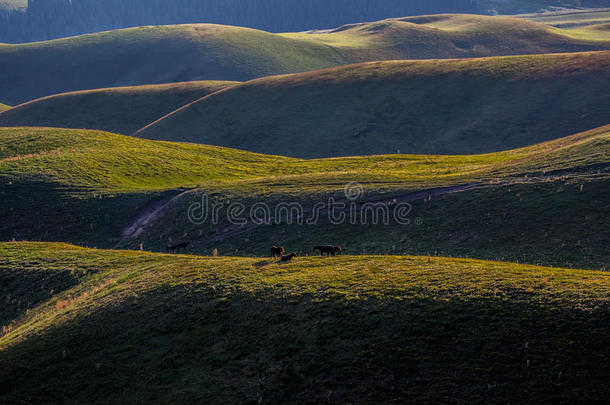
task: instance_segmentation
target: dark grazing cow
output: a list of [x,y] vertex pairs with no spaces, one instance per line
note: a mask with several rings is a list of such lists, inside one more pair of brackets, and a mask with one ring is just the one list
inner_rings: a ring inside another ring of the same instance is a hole
[[332,245],[319,245],[321,246],[316,246],[313,248],[313,252],[318,251],[319,251],[321,256],[325,254],[334,256],[337,252],[336,247]]
[[335,254],[342,254],[343,252],[342,247],[337,245],[336,245],[334,246],[333,246]]
[[181,244],[167,246],[167,251],[171,253],[176,253],[180,250],[184,249],[190,245],[190,242],[182,242],[184,243],[179,243]]
[[293,252],[287,255],[282,255],[280,259],[281,262],[288,262],[292,260],[293,258],[297,257],[297,254]]
[[281,257],[283,254],[284,256],[285,251],[284,247],[278,246],[273,246],[271,249],[271,253],[272,257]]

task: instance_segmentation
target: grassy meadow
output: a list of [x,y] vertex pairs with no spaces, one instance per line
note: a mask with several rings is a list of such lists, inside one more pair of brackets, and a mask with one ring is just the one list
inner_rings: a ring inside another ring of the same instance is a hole
[[570,30],[595,25],[610,23],[610,8],[605,9],[569,10],[531,14],[521,15],[523,17],[533,21],[556,27]]
[[[0,125],[5,127],[24,126],[56,127],[63,128],[87,128],[125,134],[133,133],[142,127],[185,105],[230,85],[237,84],[233,82],[212,81],[196,81],[190,82],[101,89],[72,92],[45,97],[20,105],[0,116]],[[4,109],[0,106],[0,112]]]
[[610,52],[564,54],[444,60],[371,62],[306,73],[261,78],[229,88],[185,106],[137,132],[143,138],[212,144],[262,153],[308,158],[400,153],[417,154],[467,154],[492,152],[520,147],[572,134],[609,123],[610,115],[607,106],[610,102]]
[[543,24],[520,19],[501,17],[457,15],[393,19],[361,25],[348,26],[326,32],[273,34],[252,29],[208,24],[136,27],[43,42],[0,46],[0,62],[3,66],[3,74],[0,78],[0,99],[13,105],[58,93],[101,88],[199,80],[224,80],[241,81],[272,75],[302,72],[367,61],[403,59],[452,58],[605,50],[610,49],[610,40],[602,38],[575,38],[573,34]]
[[[477,59],[373,62],[293,75],[268,77],[244,83],[204,81],[71,92],[42,98],[20,105],[0,114],[0,126],[41,126],[96,129],[126,134],[136,133],[144,138],[212,144],[263,153],[309,158],[394,153],[458,154],[491,152],[519,147],[571,134],[608,123],[608,52],[598,52]],[[548,108],[548,98],[556,100],[552,108]],[[519,99],[520,103],[508,103],[513,99]]]
[[[209,254],[215,248],[228,255],[267,255],[268,246],[286,242],[301,254],[310,254],[311,244],[340,242],[349,253],[422,254],[474,257],[600,269],[608,263],[607,215],[609,134],[607,126],[596,130],[520,149],[483,155],[446,156],[442,155],[391,155],[307,160],[257,154],[219,147],[153,141],[94,131],[29,128],[2,129],[0,169],[2,173],[3,209],[10,214],[3,218],[2,235],[3,239],[68,241],[88,246],[140,248],[160,251],[173,242],[190,241],[189,252]],[[205,193],[216,202],[241,202],[246,208],[263,201],[273,207],[282,202],[297,202],[308,210],[317,202],[333,198],[345,202],[344,187],[349,182],[359,182],[365,191],[363,202],[405,199],[412,205],[411,225],[355,224],[330,225],[326,216],[313,225],[299,226],[282,223],[266,226],[233,227],[226,221],[196,225],[188,220],[187,209]],[[125,235],[125,230],[158,203],[166,205],[153,220],[137,232]],[[457,187],[456,192],[437,192],[446,187]]]
[[0,378],[4,401],[22,403],[62,397],[66,402],[99,401],[226,402],[253,401],[277,403],[287,401],[376,402],[402,399],[477,402],[602,400],[608,393],[603,377],[607,372],[608,301],[610,278],[607,272],[561,269],[497,262],[404,256],[346,256],[335,258],[301,258],[285,266],[268,259],[180,256],[121,251],[90,250],[62,244],[36,243],[1,243],[0,248],[0,293],[11,309],[0,339]]
[[[49,95],[65,92],[112,87],[203,80],[244,80],[265,75],[318,69],[345,63],[337,52],[327,47],[303,41],[286,39],[266,32],[243,28],[203,24],[138,27],[42,42],[13,45],[0,45],[0,60],[6,68],[0,83],[0,98],[12,104],[16,104]],[[52,65],[47,65],[48,61],[58,61]],[[40,67],[43,62],[45,67],[42,72]],[[56,79],[51,81],[46,79],[51,76]]]
[[602,167],[607,164],[610,141],[608,126],[572,136],[510,151],[479,155],[448,156],[442,155],[387,155],[306,160],[259,154],[213,146],[155,141],[96,131],[46,128],[0,128],[0,164],[3,181],[13,183],[38,181],[88,189],[99,192],[108,191],[112,192],[204,187],[229,188],[251,191],[267,186],[305,194],[311,191],[331,191],[340,189],[346,182],[357,181],[367,184],[427,187],[443,186],[537,173],[566,171]]
[[[246,404],[335,403],[607,403],[610,396],[610,214],[610,11],[604,10],[565,10],[510,17],[445,14],[395,18],[328,29],[276,34],[253,29],[210,24],[135,27],[29,44],[0,45],[0,123],[0,405],[42,403],[241,403]],[[549,2],[485,2],[490,10],[532,10]],[[339,256],[321,256],[312,249],[319,245],[342,246]],[[270,246],[283,246],[293,259],[270,257]],[[18,0],[0,0],[0,9],[18,5]]]

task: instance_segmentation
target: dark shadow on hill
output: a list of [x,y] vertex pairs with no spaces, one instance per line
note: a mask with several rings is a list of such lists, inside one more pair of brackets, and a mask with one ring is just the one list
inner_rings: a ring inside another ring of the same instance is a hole
[[[608,52],[573,56],[559,55],[497,59],[493,66],[481,61],[475,61],[445,73],[435,73],[432,66],[425,67],[429,75],[414,73],[406,65],[412,62],[390,62],[368,65],[354,65],[325,72],[310,73],[249,83],[201,100],[140,130],[138,136],[149,139],[199,143],[240,149],[255,152],[301,158],[317,158],[400,153],[419,154],[463,154],[488,153],[522,147],[559,138],[607,124],[610,119],[607,106],[610,102],[610,77],[607,73]],[[514,66],[527,60],[531,63],[542,63],[545,59],[549,66],[556,66],[557,71],[540,65],[531,70],[526,65]],[[549,108],[548,100],[554,100],[553,108]],[[349,79],[362,75],[367,79]],[[396,69],[391,75],[386,69]]]
[[[80,280],[86,276],[96,272],[96,269],[84,268],[76,270],[72,269],[43,269],[38,267],[40,263],[32,262],[28,268],[17,267],[13,268],[4,264],[0,258],[0,300],[2,307],[0,314],[0,327],[9,327],[11,322],[15,321],[32,309],[49,299],[54,295],[71,288],[78,284]],[[4,334],[3,330],[0,335]]]
[[174,192],[110,193],[106,192],[102,193],[90,189],[68,188],[58,184],[39,182],[9,182],[5,179],[0,179],[0,210],[3,214],[0,218],[0,240],[5,241],[11,240],[56,241],[101,248],[110,247],[117,243],[126,224],[142,209],[154,201],[161,199]]
[[509,290],[508,295],[471,301],[454,299],[448,301],[414,297],[346,300],[336,296],[292,296],[282,299],[272,292],[257,294],[221,291],[189,286],[162,288],[140,296],[134,296],[45,331],[0,353],[0,390],[3,403],[56,402],[158,402],[287,403],[367,403],[415,401],[550,403],[603,402],[610,397],[610,389],[605,378],[610,372],[610,312],[606,302],[591,310],[576,310],[561,302],[555,307],[539,307],[532,292]]
[[[388,224],[384,224],[380,216],[376,225],[369,214],[363,224],[361,210],[356,211],[357,222],[330,223],[326,213],[322,212],[318,221],[312,224],[285,223],[235,225],[227,222],[195,224],[189,221],[187,213],[190,204],[200,198],[196,193],[177,202],[172,209],[145,230],[142,236],[149,249],[161,251],[173,240],[190,240],[189,252],[197,254],[209,254],[217,248],[221,255],[268,256],[270,247],[279,244],[301,256],[311,254],[312,247],[318,244],[340,244],[347,254],[406,254],[452,256],[599,270],[610,263],[610,218],[607,214],[607,208],[610,204],[610,182],[607,177],[575,176],[568,178],[559,173],[538,180],[525,178],[470,188],[458,189],[463,191],[442,194],[436,189],[414,193],[388,193],[385,198],[369,196],[358,202],[371,201],[408,202],[411,207],[407,223],[396,223],[391,216]],[[272,211],[280,203],[300,203],[304,210],[306,220],[312,218],[309,211],[318,201],[328,201],[328,195],[300,199],[279,193],[262,199],[232,196],[230,200],[244,203],[247,213],[254,203],[266,202]],[[137,248],[136,241],[128,247]],[[416,197],[401,200],[401,196]]]

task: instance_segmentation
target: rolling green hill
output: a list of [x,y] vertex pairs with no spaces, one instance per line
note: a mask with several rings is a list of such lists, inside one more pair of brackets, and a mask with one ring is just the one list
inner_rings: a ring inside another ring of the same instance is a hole
[[0,103],[0,113],[5,111],[11,108],[10,106]]
[[446,58],[600,50],[610,48],[610,42],[592,38],[575,38],[568,32],[522,19],[460,15],[443,15],[387,20],[368,24],[347,26],[324,32],[275,34],[244,28],[203,24],[130,28],[44,42],[15,45],[0,45],[0,62],[4,68],[0,82],[0,99],[15,104],[57,93],[88,89],[195,80],[246,80],[269,75],[300,72],[364,61],[398,59]]
[[234,82],[199,81],[169,84],[112,88],[65,93],[39,99],[17,106],[10,111],[0,115],[0,126],[32,126],[99,129],[119,133],[129,134],[182,106],[227,86],[237,84]]
[[610,273],[529,266],[511,263],[404,256],[345,256],[337,258],[301,258],[282,266],[269,259],[183,256],[85,249],[62,244],[34,243],[1,243],[0,248],[0,279],[21,280],[18,290],[8,290],[0,283],[0,299],[11,302],[20,291],[56,286],[57,271],[81,275],[42,302],[25,298],[19,303],[20,315],[5,325],[0,336],[0,386],[5,402],[20,402],[214,402],[398,402],[402,399],[477,402],[602,402],[610,393],[603,376],[609,374],[608,356]]
[[[0,98],[14,104],[61,92],[111,87],[202,80],[242,80],[269,74],[310,70],[346,63],[335,51],[323,45],[285,38],[264,32],[250,29],[214,25],[185,25],[131,28],[44,42],[15,45],[0,45],[0,62],[7,67],[0,81]],[[51,66],[48,61],[56,61]]]
[[610,8],[606,8],[604,9],[574,10],[552,11],[541,13],[521,15],[521,17],[526,18],[532,21],[539,22],[559,28],[574,29],[594,25],[602,24],[610,22]]
[[[222,0],[175,0],[169,3],[164,0],[64,0],[0,0],[0,11],[3,21],[0,31],[0,41],[9,43],[39,41],[126,27],[202,22],[233,25],[265,30],[271,32],[299,32],[314,28],[326,29],[360,21],[374,21],[391,17],[446,13],[466,13],[487,15],[533,13],[551,9],[584,8],[608,7],[608,0],[413,0],[409,1],[335,0],[331,3],[320,1],[278,0],[258,0],[255,4],[250,0],[233,0],[229,2]],[[24,12],[14,13],[10,9],[19,9]]]
[[340,190],[346,182],[355,181],[380,187],[431,186],[442,186],[472,182],[493,178],[508,178],[529,173],[568,171],[574,169],[596,167],[607,163],[610,131],[607,126],[595,130],[548,142],[510,151],[479,155],[448,156],[440,155],[388,155],[307,160],[258,154],[232,149],[203,145],[153,141],[96,131],[43,128],[0,128],[0,165],[3,184],[38,181],[100,192],[123,192],[176,189],[181,187],[194,188],[198,186],[255,191],[263,184],[289,192],[307,194],[316,190],[325,192]]
[[610,39],[610,23],[606,23],[602,24],[590,25],[582,28],[571,30],[571,35],[576,38],[581,38],[585,39],[590,38],[605,38]]
[[610,52],[500,57],[461,60],[395,61],[365,63],[306,73],[257,79],[216,93],[184,107],[137,132],[138,136],[153,139],[194,142],[232,147],[256,152],[308,158],[395,153],[458,154],[483,153],[509,149],[568,135],[610,122]]
[[427,59],[549,53],[591,50],[590,46],[606,50],[610,39],[602,36],[580,42],[574,41],[570,31],[551,28],[547,25],[510,17],[466,15],[437,14],[439,15],[417,16],[391,19],[370,23],[347,25],[333,30],[311,31],[304,33],[279,34],[285,37],[299,39],[326,44],[350,56],[350,60],[364,61],[390,59]]
[[[449,156],[395,155],[307,160],[261,155],[218,147],[152,141],[100,132],[35,128],[0,129],[0,206],[7,214],[0,219],[1,239],[69,241],[90,246],[138,248],[142,242],[146,250],[164,250],[167,244],[190,240],[189,252],[210,253],[214,248],[235,255],[265,255],[270,245],[284,243],[301,254],[310,253],[310,244],[340,242],[349,253],[438,254],[599,269],[609,263],[610,245],[608,206],[610,147],[608,126],[589,132],[517,150],[484,155]],[[359,181],[365,192],[361,203],[402,201],[410,203],[409,225],[394,223],[365,223],[332,225],[325,214],[316,223],[300,226],[279,221],[272,226],[251,224],[233,226],[225,216],[229,202],[243,204],[245,213],[256,203],[266,203],[273,210],[282,203],[299,203],[308,217],[315,204],[331,198],[345,203],[344,185]],[[197,224],[189,221],[188,211],[194,202],[200,202],[204,192],[212,202],[224,204],[219,221]]]

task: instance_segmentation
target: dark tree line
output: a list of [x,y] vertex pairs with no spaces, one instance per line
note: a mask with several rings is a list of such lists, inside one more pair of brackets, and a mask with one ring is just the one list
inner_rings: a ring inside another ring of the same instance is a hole
[[[0,11],[0,42],[10,43],[43,40],[106,30],[133,26],[203,22],[225,24],[255,28],[273,32],[301,31],[315,28],[319,29],[336,27],[348,23],[377,20],[390,17],[438,13],[489,13],[490,0],[29,0],[27,11]],[[546,3],[551,4],[602,6],[610,0],[541,0],[533,3]]]

